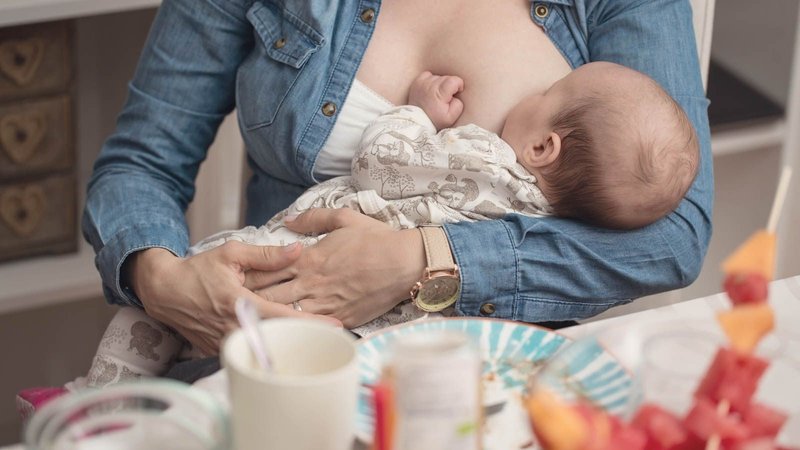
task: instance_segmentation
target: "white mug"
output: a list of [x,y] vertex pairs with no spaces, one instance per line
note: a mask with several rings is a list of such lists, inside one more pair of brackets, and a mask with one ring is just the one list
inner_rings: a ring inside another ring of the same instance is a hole
[[352,449],[359,380],[355,339],[342,329],[315,320],[287,319],[268,319],[259,323],[259,331],[270,356],[272,371],[266,372],[259,368],[241,330],[237,330],[226,339],[222,348],[222,362],[228,373],[234,443],[237,450],[347,450]]

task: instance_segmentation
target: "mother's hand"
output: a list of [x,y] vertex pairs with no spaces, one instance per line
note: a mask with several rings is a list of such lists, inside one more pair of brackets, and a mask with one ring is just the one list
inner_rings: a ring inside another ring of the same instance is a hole
[[303,311],[332,316],[342,321],[345,327],[350,328],[363,324],[381,315],[409,296],[410,289],[420,277],[425,267],[425,257],[421,237],[416,230],[395,231],[386,224],[349,209],[312,209],[285,223],[292,231],[305,234],[328,234],[316,245],[304,249],[298,260],[285,269],[272,273],[248,274],[245,285],[271,302],[287,304],[298,301]]
[[[254,246],[232,241],[211,250],[186,258],[178,258],[165,249],[154,248],[135,253],[128,265],[131,285],[143,304],[147,314],[174,329],[207,355],[218,354],[220,341],[228,332],[237,327],[234,308],[236,297],[250,298],[257,306],[262,317],[293,316],[316,317],[312,314],[298,312],[286,305],[266,302],[244,286],[246,271],[271,271],[283,269],[298,259],[302,251],[301,246],[275,247]],[[330,318],[322,318],[331,322],[340,323]]]

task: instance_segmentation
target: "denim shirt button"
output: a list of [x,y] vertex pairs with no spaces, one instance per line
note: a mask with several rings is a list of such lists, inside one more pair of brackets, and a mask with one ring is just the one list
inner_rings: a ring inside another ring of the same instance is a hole
[[546,18],[549,13],[549,9],[546,5],[540,4],[539,4],[535,6],[534,11],[535,15],[539,18],[542,19]]
[[488,316],[494,314],[496,310],[496,306],[492,303],[485,303],[481,305],[480,309],[480,313],[485,316]]
[[361,21],[368,24],[372,22],[374,19],[375,15],[375,11],[371,8],[367,8],[361,12],[360,17]]
[[274,43],[274,48],[279,49],[283,48],[284,47],[286,43],[286,39],[282,37],[282,38],[277,39]]
[[327,103],[324,103],[321,109],[323,115],[330,117],[334,115],[336,111],[336,106],[334,103],[330,102],[325,102]]

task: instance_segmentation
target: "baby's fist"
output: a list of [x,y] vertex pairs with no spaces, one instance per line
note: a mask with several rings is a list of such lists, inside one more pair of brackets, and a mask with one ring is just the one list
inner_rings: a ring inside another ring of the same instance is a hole
[[464,81],[458,76],[444,76],[434,75],[428,71],[419,75],[411,85],[409,93],[409,104],[420,107],[430,118],[437,130],[452,126],[460,116],[463,111],[464,106],[462,101],[454,96],[464,90]]

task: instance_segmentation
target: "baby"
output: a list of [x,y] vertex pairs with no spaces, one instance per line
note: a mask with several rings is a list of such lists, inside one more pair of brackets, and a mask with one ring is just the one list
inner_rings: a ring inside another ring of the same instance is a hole
[[[311,246],[324,236],[301,236],[286,229],[281,218],[319,207],[335,208],[348,207],[388,223],[398,230],[423,224],[501,218],[510,213],[570,217],[607,228],[630,229],[646,226],[675,209],[693,181],[700,156],[695,132],[682,110],[657,83],[639,72],[609,63],[596,62],[579,67],[543,93],[526,97],[509,112],[500,136],[472,124],[449,129],[462,113],[463,105],[457,95],[465,87],[461,78],[423,73],[411,85],[408,105],[392,108],[367,127],[353,159],[351,176],[334,178],[309,189],[288,208],[262,226],[218,233],[190,248],[190,255],[209,250],[231,239],[257,245],[284,245],[297,241]],[[139,309],[123,308],[108,327],[84,384],[99,386],[134,377],[163,375],[186,344],[184,340]],[[384,327],[425,316],[412,303],[406,301],[376,320],[353,330],[363,335]],[[443,314],[453,315],[452,307]]]

